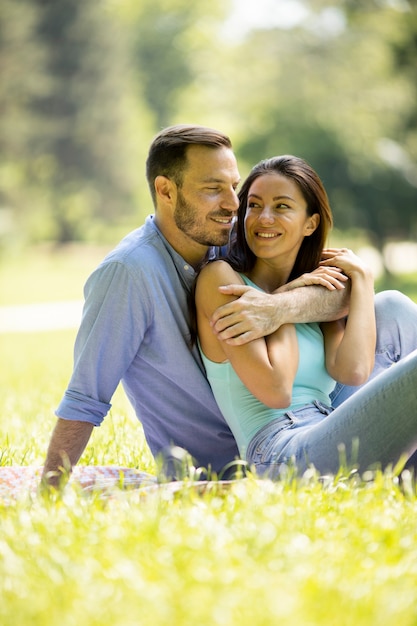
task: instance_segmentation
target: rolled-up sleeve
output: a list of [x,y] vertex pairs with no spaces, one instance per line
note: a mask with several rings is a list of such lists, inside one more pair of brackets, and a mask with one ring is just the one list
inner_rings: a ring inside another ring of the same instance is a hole
[[99,426],[110,409],[111,404],[98,401],[77,392],[67,390],[61,402],[56,411],[56,415],[65,419],[80,421],[91,423],[95,426]]

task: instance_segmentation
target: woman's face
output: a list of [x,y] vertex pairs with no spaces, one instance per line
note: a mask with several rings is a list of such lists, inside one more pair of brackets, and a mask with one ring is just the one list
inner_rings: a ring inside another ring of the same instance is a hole
[[270,173],[258,177],[249,188],[247,204],[244,222],[246,239],[249,247],[257,258],[272,259],[281,257],[285,264],[294,263],[304,237],[311,235],[316,229],[319,223],[319,215],[307,216],[307,203],[298,185],[291,179],[277,173]]

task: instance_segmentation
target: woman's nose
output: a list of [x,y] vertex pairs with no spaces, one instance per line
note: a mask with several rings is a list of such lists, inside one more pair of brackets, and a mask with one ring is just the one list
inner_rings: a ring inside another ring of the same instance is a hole
[[268,206],[265,206],[259,216],[259,220],[264,223],[273,223],[274,221],[274,214]]

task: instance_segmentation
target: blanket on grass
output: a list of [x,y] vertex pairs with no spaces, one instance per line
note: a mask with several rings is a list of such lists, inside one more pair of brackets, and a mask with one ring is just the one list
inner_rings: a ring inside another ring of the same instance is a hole
[[[76,466],[73,471],[69,480],[69,484],[75,484],[83,491],[100,491],[104,492],[118,488],[126,489],[130,488],[136,489],[155,485],[157,481],[156,477],[148,473],[130,468],[115,466]],[[36,495],[39,487],[42,471],[42,467],[24,466],[0,466],[0,504],[5,503],[25,497]]]
[[[68,485],[72,484],[83,492],[96,492],[104,497],[108,497],[120,490],[135,490],[144,495],[155,493],[163,493],[170,496],[184,490],[190,490],[200,495],[212,491],[219,495],[228,491],[232,485],[246,480],[245,478],[239,479],[212,481],[189,480],[166,482],[159,483],[157,477],[151,474],[131,468],[116,466],[76,466],[73,470]],[[35,498],[38,492],[43,467],[24,466],[0,466],[0,506],[9,504],[28,497]]]

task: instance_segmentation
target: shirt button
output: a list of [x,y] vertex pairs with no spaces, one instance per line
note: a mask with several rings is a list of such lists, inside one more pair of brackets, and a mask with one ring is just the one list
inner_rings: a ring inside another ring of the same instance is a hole
[[187,264],[184,265],[184,270],[189,270],[189,265]]

